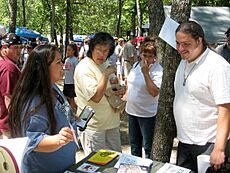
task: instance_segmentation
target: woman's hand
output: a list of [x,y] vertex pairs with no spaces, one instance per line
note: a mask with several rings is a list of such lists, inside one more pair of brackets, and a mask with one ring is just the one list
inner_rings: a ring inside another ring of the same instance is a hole
[[116,68],[112,66],[110,66],[106,69],[105,69],[104,73],[105,77],[109,78],[110,75],[116,72]]
[[122,97],[126,92],[126,86],[118,86],[117,91],[114,91],[114,93],[117,97],[118,96]]
[[73,134],[70,128],[68,127],[63,127],[59,132],[57,136],[58,137],[59,145],[63,146],[64,145],[68,144],[69,142],[73,141]]
[[141,70],[143,74],[149,74],[150,67],[147,62],[146,60],[142,60],[141,66]]
[[73,134],[70,128],[71,127],[63,127],[59,132],[58,134],[53,135],[49,136],[45,136],[40,142],[36,148],[33,150],[36,152],[52,152],[56,151],[62,147],[63,146],[67,144],[71,141],[73,141]]

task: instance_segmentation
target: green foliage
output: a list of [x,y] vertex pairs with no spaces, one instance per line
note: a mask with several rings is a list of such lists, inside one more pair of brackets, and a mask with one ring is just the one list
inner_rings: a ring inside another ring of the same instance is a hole
[[0,18],[0,24],[7,25],[8,25],[9,21],[9,11],[8,2],[5,0],[0,0],[0,8],[1,6],[0,11],[0,15],[1,13]]
[[90,34],[99,31],[105,31],[109,32],[112,34],[116,33],[115,32],[116,24],[116,20],[118,12],[117,9],[117,5],[118,5],[116,0],[112,1],[98,0],[87,0],[89,1],[85,4],[79,5],[79,8],[77,16],[77,20],[78,24],[77,28],[75,28],[76,33],[86,34]]
[[[70,11],[71,18],[71,26],[74,33],[79,34],[89,34],[94,33],[98,31],[105,31],[115,35],[116,31],[117,22],[118,16],[118,0],[71,0],[71,13]],[[30,29],[35,30],[45,35],[50,34],[50,8],[51,4],[50,0],[25,0],[26,18],[26,27]],[[135,11],[135,0],[123,0],[123,4],[121,22],[121,27],[122,35],[125,36],[127,31],[130,31],[131,23],[131,16]],[[61,29],[65,34],[66,12],[66,0],[55,0],[55,27],[57,34],[61,34]],[[9,9],[7,0],[0,0],[0,24],[8,26],[9,22]],[[202,5],[215,5],[230,6],[229,0],[193,0],[193,6]],[[148,0],[140,0],[143,18],[143,25],[148,21]],[[23,23],[22,5],[21,0],[18,0],[18,7],[17,26],[21,27]],[[171,0],[164,0],[164,5],[171,5]]]

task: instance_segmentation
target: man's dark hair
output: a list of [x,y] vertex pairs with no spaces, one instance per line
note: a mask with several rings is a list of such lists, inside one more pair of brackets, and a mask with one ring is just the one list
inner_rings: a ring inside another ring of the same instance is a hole
[[202,40],[205,50],[208,45],[205,39],[205,37],[204,32],[202,28],[197,22],[193,21],[187,21],[182,23],[181,23],[176,30],[176,34],[178,32],[182,32],[188,34],[190,34],[191,35],[193,39],[198,40],[199,36],[200,37],[202,38]]
[[228,29],[225,33],[227,37],[230,33],[230,28],[228,28]]

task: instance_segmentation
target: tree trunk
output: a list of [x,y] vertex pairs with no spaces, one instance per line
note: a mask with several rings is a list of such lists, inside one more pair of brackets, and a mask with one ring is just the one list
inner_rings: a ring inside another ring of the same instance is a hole
[[118,0],[118,20],[117,24],[116,35],[117,37],[121,37],[121,31],[120,27],[121,23],[121,18],[122,12],[123,0]]
[[[136,19],[136,8],[134,8],[134,12],[132,12],[131,16],[132,14],[131,19],[131,31],[130,35],[131,35],[135,36],[135,32],[136,22],[135,23]],[[135,6],[133,7],[136,7],[136,3]]]
[[67,46],[69,43],[69,39],[70,25],[70,0],[67,0],[66,3],[67,3],[66,12],[66,32],[65,45],[64,58],[66,58],[66,52]]
[[[157,39],[157,43],[158,53],[160,52],[161,56],[161,63],[164,69],[164,72],[160,94],[158,110],[157,116],[156,123],[155,133],[152,148],[152,158],[159,161],[164,162],[169,162],[171,154],[173,144],[173,140],[176,135],[176,128],[173,113],[174,86],[174,79],[176,70],[178,65],[180,61],[180,58],[176,50],[167,44],[161,48],[159,45],[164,45],[160,39]],[[191,0],[177,0],[173,1],[171,13],[171,18],[177,21],[184,21],[189,19],[191,8]],[[156,12],[155,17],[159,18],[160,11],[163,7],[163,3],[161,1],[161,6],[156,6],[160,3],[153,0],[149,0],[149,6],[152,8],[150,12]],[[157,22],[156,26],[156,30],[154,31],[153,25],[150,21],[150,30],[153,36],[157,36],[160,30],[159,30],[162,26],[162,22],[158,22],[156,18],[155,21]]]
[[165,42],[159,38],[158,39],[158,35],[163,24],[165,19],[164,12],[163,4],[162,0],[150,0],[148,1],[149,17],[149,35],[157,39],[157,53],[159,61],[161,62],[162,58],[163,54],[164,56],[165,46]]
[[55,0],[51,0],[51,42],[54,42],[55,36]]
[[10,15],[9,28],[9,32],[15,33],[16,24],[17,12],[17,0],[9,0],[9,7]]
[[25,0],[22,0],[22,6],[23,20],[23,27],[26,27],[26,17],[25,4]]
[[138,37],[142,36],[142,15],[140,1],[138,0],[136,0],[136,7],[137,11],[138,25],[138,30],[137,35]]

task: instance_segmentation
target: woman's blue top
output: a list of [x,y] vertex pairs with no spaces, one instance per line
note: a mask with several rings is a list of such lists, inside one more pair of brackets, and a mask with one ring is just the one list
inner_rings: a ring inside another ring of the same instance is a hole
[[[75,163],[76,145],[74,141],[70,142],[62,147],[56,151],[52,152],[37,152],[33,151],[44,137],[51,135],[51,126],[48,120],[46,105],[42,105],[34,111],[25,119],[25,123],[22,124],[23,136],[27,136],[29,139],[25,149],[24,156],[21,166],[21,173],[63,173],[67,169],[73,164]],[[54,107],[54,113],[56,120],[56,130],[55,134],[58,134],[62,127],[69,127],[70,117],[73,117],[70,107],[65,98],[57,86],[53,84],[53,89],[57,92],[59,96],[61,96],[64,102],[61,103],[55,96]],[[31,102],[27,104],[25,111],[29,108],[28,110],[32,110],[39,105],[40,101],[40,97],[36,97],[32,98]],[[24,112],[21,116],[22,122],[26,115]]]

